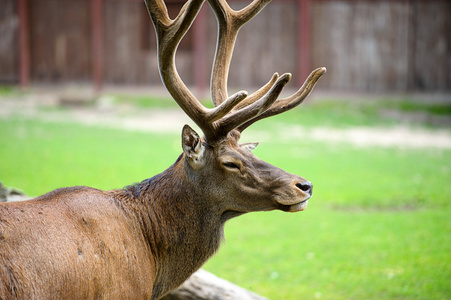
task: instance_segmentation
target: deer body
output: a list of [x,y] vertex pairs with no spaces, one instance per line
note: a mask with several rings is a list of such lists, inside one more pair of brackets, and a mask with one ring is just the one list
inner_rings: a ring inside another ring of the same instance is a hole
[[185,112],[203,130],[203,139],[186,124],[182,131],[182,154],[172,166],[162,173],[140,183],[119,190],[103,191],[86,187],[61,188],[33,200],[17,203],[0,203],[0,299],[158,299],[182,283],[206,261],[219,247],[223,234],[224,223],[229,219],[248,212],[278,210],[293,212],[304,210],[312,193],[312,184],[300,176],[288,173],[259,159],[251,153],[258,143],[239,144],[241,132],[256,121],[281,113],[302,103],[324,72],[324,68],[316,69],[297,92],[288,98],[277,100],[283,88],[291,78],[291,74],[274,75],[266,85],[249,96],[243,91],[228,97],[226,86],[232,51],[239,28],[253,17],[267,4],[268,0],[255,0],[241,11],[233,11],[224,0],[207,0],[217,16],[219,31],[212,77],[211,91],[214,108],[206,109],[185,86],[178,74],[175,65],[175,53],[178,44],[194,20],[205,0],[188,0],[174,21],[169,18],[163,0],[145,0],[157,33],[160,74],[163,82],[174,99]]
[[[253,156],[248,149],[239,146],[235,137],[231,137],[226,144],[216,147],[197,144],[202,142],[198,136],[194,136],[192,145],[184,144],[186,151],[175,164],[159,175],[121,190],[102,191],[86,187],[61,188],[30,201],[0,204],[0,263],[6,267],[0,269],[0,299],[8,299],[14,296],[24,299],[49,298],[120,298],[122,294],[138,299],[156,299],[178,286],[204,263],[219,247],[225,221],[248,211],[272,210],[278,208],[288,210],[296,205],[283,205],[270,195],[279,190],[291,194],[289,198],[297,203],[310,197],[309,190],[304,191],[295,185],[308,184],[305,180],[268,164]],[[217,161],[216,157],[233,161],[243,169],[239,171],[234,167],[226,166],[222,160]],[[247,177],[246,182],[231,179],[230,172],[240,172],[233,177]],[[194,159],[196,147],[203,147],[201,156]],[[185,135],[196,134],[186,127]],[[288,189],[284,188],[291,180],[293,185]],[[273,180],[266,184],[268,176]]]
[[132,187],[122,190],[102,191],[86,187],[62,188],[30,201],[0,205],[0,264],[6,267],[0,269],[0,299],[20,298],[25,299],[119,299],[126,295],[131,299],[156,299],[179,285],[202,265],[219,247],[222,223],[220,218],[205,218],[213,215],[198,194],[186,192],[195,190],[188,182],[185,186],[187,190],[175,191],[167,187],[181,179],[173,176],[174,166],[163,173]]

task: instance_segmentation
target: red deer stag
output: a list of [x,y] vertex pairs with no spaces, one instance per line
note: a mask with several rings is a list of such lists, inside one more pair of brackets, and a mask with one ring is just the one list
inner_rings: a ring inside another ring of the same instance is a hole
[[163,0],[146,0],[146,4],[157,33],[160,77],[173,98],[185,112],[202,130],[205,137],[201,138],[186,124],[182,131],[182,153],[173,165],[160,174],[123,189],[104,191],[88,187],[71,187],[58,189],[32,200],[18,203],[1,203],[0,208],[0,299],[120,299],[124,298],[143,299],[158,299],[181,284],[207,260],[219,248],[225,221],[248,212],[278,210],[293,212],[304,210],[312,193],[312,184],[300,176],[290,174],[259,159],[250,152],[257,143],[239,144],[240,133],[250,125],[261,119],[281,113],[300,104],[309,93],[326,69],[322,68],[313,71],[299,91],[287,98],[276,100],[290,78],[290,73],[280,76],[276,73],[266,85],[249,97],[245,91],[227,96],[227,78],[235,41],[239,28],[257,14],[270,1],[256,0],[240,11],[233,11],[224,0],[207,0],[217,17],[219,30],[211,82],[211,91],[214,108],[208,109],[202,106],[181,80],[175,66],[175,52],[180,41],[191,25],[205,0],[189,0],[174,20],[170,19]]

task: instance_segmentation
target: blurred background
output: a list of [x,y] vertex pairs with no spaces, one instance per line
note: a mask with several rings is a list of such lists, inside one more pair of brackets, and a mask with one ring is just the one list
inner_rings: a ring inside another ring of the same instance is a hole
[[[230,93],[244,89],[252,92],[267,82],[274,72],[294,74],[283,94],[293,93],[315,67],[327,67],[327,71],[305,103],[289,112],[257,122],[243,133],[243,142],[261,141],[254,154],[266,161],[314,182],[314,194],[306,211],[295,214],[277,212],[249,214],[229,221],[225,228],[227,242],[204,267],[219,276],[271,299],[297,300],[302,299],[450,299],[451,291],[451,120],[451,0],[273,0],[264,10],[241,29],[234,52],[229,79]],[[5,186],[18,188],[33,197],[63,186],[85,185],[103,189],[120,188],[160,173],[174,162],[181,152],[180,133],[185,122],[194,125],[177,106],[162,86],[158,72],[155,33],[142,0],[0,0],[0,180]],[[217,26],[211,10],[206,3],[177,51],[176,63],[181,77],[206,106],[211,106],[208,94],[210,70],[214,54]],[[170,15],[175,17],[184,1],[166,0]],[[237,10],[250,2],[229,0],[230,5]]]
[[[323,78],[319,89],[352,92],[434,92],[451,90],[451,3],[445,0],[275,0],[241,30],[232,63],[229,84],[230,88],[258,87],[266,83],[274,72],[291,72],[299,86],[314,67],[327,66],[329,75]],[[93,84],[97,87],[108,86],[162,86],[157,71],[156,44],[155,35],[143,0],[1,0],[0,19],[0,84]],[[186,83],[202,91],[208,86],[211,61],[213,57],[217,30],[215,17],[206,4],[178,49],[177,66]],[[174,17],[183,4],[184,0],[168,0],[169,14]],[[231,7],[242,8],[247,2],[231,0]]]

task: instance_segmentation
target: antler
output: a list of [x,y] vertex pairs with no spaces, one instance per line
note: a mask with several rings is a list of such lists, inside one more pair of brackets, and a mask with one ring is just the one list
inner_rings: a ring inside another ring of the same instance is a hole
[[295,93],[291,96],[283,99],[277,100],[272,107],[263,113],[244,123],[240,125],[237,129],[241,132],[256,121],[275,115],[282,113],[295,107],[301,104],[310,93],[313,89],[320,77],[326,73],[326,68],[322,67],[314,70],[308,77],[300,89]]
[[325,72],[325,68],[314,71],[315,76],[311,75],[301,89],[291,97],[276,101],[282,90],[291,78],[291,74],[284,74],[280,77],[276,72],[266,85],[248,97],[244,90],[229,97],[227,93],[227,81],[232,54],[238,32],[241,27],[253,17],[261,11],[270,0],[255,0],[246,7],[239,11],[232,10],[225,0],[207,0],[217,16],[218,26],[218,37],[211,81],[211,95],[215,107],[211,109],[205,108],[188,89],[179,76],[175,64],[175,53],[179,43],[195,19],[205,0],[188,0],[182,8],[175,19],[170,19],[166,6],[162,0],[144,0],[154,25],[156,31],[158,43],[158,56],[160,74],[164,84],[173,98],[191,119],[200,127],[209,143],[213,144],[225,138],[229,132],[235,129],[242,131],[256,121],[284,111],[300,104],[310,92],[318,79]]
[[217,18],[218,24],[218,34],[216,50],[212,75],[211,78],[211,93],[213,102],[215,106],[223,102],[227,97],[227,82],[230,64],[237,35],[240,28],[253,17],[261,11],[271,0],[255,0],[246,7],[239,11],[233,11],[225,0],[208,0]]

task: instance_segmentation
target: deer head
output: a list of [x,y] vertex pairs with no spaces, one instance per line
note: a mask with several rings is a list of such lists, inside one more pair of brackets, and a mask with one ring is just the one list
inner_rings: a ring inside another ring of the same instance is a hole
[[146,0],[146,5],[155,28],[158,42],[158,58],[160,75],[165,86],[173,98],[185,112],[199,127],[203,133],[202,138],[187,125],[183,128],[182,140],[184,171],[188,180],[202,190],[201,194],[210,199],[214,199],[224,220],[245,212],[278,209],[291,212],[304,210],[312,193],[312,184],[300,176],[288,173],[261,160],[250,152],[258,143],[238,144],[241,132],[256,121],[284,112],[297,106],[306,98],[326,69],[320,68],[313,71],[299,90],[291,96],[283,99],[277,99],[291,77],[291,74],[274,74],[268,83],[250,96],[244,91],[229,96],[227,90],[227,79],[234,46],[239,29],[262,9],[270,0],[255,0],[246,7],[239,11],[232,10],[225,0],[207,0],[215,14],[218,22],[218,36],[211,80],[211,96],[215,108],[209,109],[204,107],[188,89],[178,74],[175,64],[175,55],[178,44],[191,25],[205,0],[188,0],[175,19],[170,19],[164,0]]

